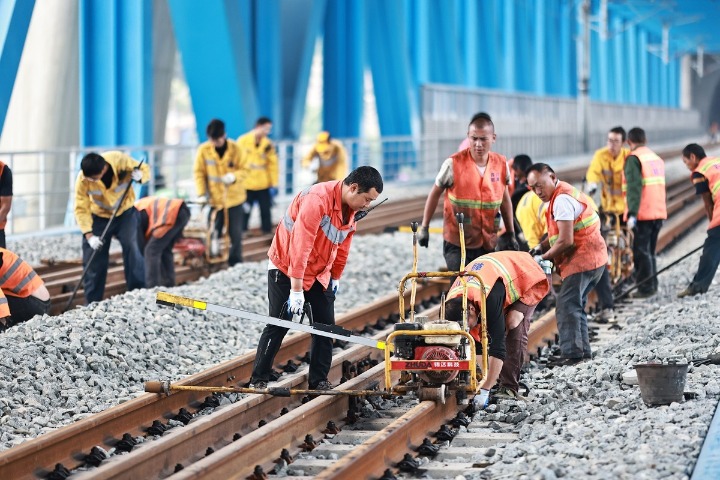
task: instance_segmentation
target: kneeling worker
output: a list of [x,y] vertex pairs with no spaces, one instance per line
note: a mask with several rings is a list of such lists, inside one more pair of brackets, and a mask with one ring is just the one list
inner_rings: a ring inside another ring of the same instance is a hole
[[140,227],[138,231],[143,241],[139,244],[144,245],[145,275],[146,288],[151,288],[157,286],[175,287],[175,278],[174,259],[172,250],[176,241],[181,238],[183,230],[191,216],[189,209],[183,200],[158,197],[144,197],[136,202],[135,207],[140,213],[139,223]]
[[12,326],[28,320],[34,316],[48,313],[50,309],[50,295],[42,280],[33,269],[33,268],[14,253],[4,248],[0,248],[0,299],[0,333]]
[[[502,387],[511,392],[510,396],[517,396],[520,374],[527,346],[530,321],[535,308],[548,292],[550,287],[547,277],[542,267],[527,252],[502,251],[490,253],[479,257],[466,266],[466,271],[477,273],[483,281],[485,292],[482,291],[478,282],[474,277],[468,277],[468,325],[471,334],[476,340],[476,348],[480,345],[481,335],[479,320],[482,296],[486,295],[486,314],[489,343],[488,352],[488,372],[480,387],[480,393],[472,400],[476,407],[485,408],[489,401],[489,392],[499,378]],[[449,292],[445,308],[445,316],[447,320],[462,321],[462,296],[463,288],[459,277],[453,284]]]
[[[362,166],[352,171],[343,181],[322,182],[307,188],[295,196],[277,227],[269,252],[268,283],[269,316],[286,320],[303,313],[305,302],[310,304],[314,323],[335,325],[334,303],[340,279],[346,264],[352,239],[356,229],[355,214],[369,206],[384,189],[381,174],[371,166]],[[251,378],[251,385],[260,389],[266,388],[271,375],[273,362],[288,329],[269,324],[265,326],[259,341]],[[308,384],[309,389],[326,390],[332,388],[327,376],[331,367],[333,343],[331,338],[312,335]]]

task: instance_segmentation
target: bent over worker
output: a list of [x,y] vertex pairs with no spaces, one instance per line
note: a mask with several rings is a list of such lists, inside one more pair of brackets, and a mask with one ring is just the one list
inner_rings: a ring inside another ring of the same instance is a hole
[[698,269],[692,281],[685,290],[678,293],[679,298],[707,292],[711,284],[720,263],[720,157],[707,157],[702,146],[695,144],[688,144],[682,152],[682,160],[692,173],[691,178],[696,190],[696,195],[702,196],[709,224],[707,230],[707,236],[704,243]]
[[[520,372],[523,365],[527,347],[530,322],[535,308],[549,291],[550,286],[546,275],[543,270],[527,252],[502,251],[490,253],[477,258],[466,266],[466,271],[477,273],[483,281],[484,291],[475,277],[466,277],[468,289],[468,326],[477,346],[481,343],[480,317],[482,296],[486,295],[486,314],[489,343],[488,352],[489,357],[487,375],[480,386],[481,390],[474,403],[481,408],[488,406],[489,392],[499,378],[501,395],[518,397]],[[459,277],[451,287],[445,309],[446,320],[462,321],[462,302],[463,286]]]
[[347,174],[347,154],[345,149],[341,142],[331,138],[329,132],[325,131],[318,134],[316,143],[303,159],[302,164],[303,168],[307,168],[311,163],[313,159],[318,158],[317,176],[316,183],[343,179]]
[[[106,281],[109,258],[109,252],[112,235],[119,239],[122,248],[123,264],[128,291],[145,286],[144,261],[137,242],[138,213],[134,206],[135,194],[129,182],[145,183],[149,180],[150,172],[148,165],[137,161],[120,151],[110,151],[102,154],[89,153],[81,160],[81,169],[76,180],[75,199],[75,217],[83,235],[83,265],[86,270],[83,283],[86,304],[102,300]],[[112,216],[114,211],[128,186],[130,190],[118,208],[114,220]],[[111,223],[104,239],[100,238],[106,226]],[[91,264],[92,251],[97,251]]]
[[532,250],[535,260],[539,263],[547,259],[553,262],[562,279],[562,283],[556,304],[556,314],[560,340],[561,358],[555,359],[554,365],[572,365],[591,357],[591,352],[585,307],[588,294],[598,282],[607,263],[607,248],[600,232],[600,223],[598,214],[591,206],[591,199],[572,185],[558,180],[556,174],[548,164],[536,163],[528,169],[528,187],[537,194],[540,199],[549,203],[546,213],[548,238],[542,241],[539,248]]
[[229,267],[242,262],[242,234],[244,217],[243,204],[246,200],[246,191],[243,183],[248,173],[245,161],[237,144],[227,138],[224,121],[217,119],[212,119],[206,129],[208,140],[199,146],[193,169],[197,194],[201,202],[208,201],[213,208],[218,210],[214,226],[219,236],[224,226],[225,220],[223,209],[227,209],[228,222],[227,229],[230,240],[230,248],[228,260]]
[[[335,325],[334,303],[340,279],[346,264],[353,235],[356,229],[355,213],[368,207],[384,189],[381,174],[371,166],[363,166],[354,170],[342,181],[323,182],[307,188],[294,197],[276,231],[269,251],[268,284],[269,316],[286,319],[303,313],[305,302],[309,303],[314,323]],[[266,324],[259,341],[250,384],[257,388],[266,388],[271,375],[273,362],[288,329]],[[312,335],[308,387],[312,389],[332,389],[327,377],[332,359],[332,338]]]
[[141,239],[144,246],[145,272],[146,289],[158,286],[175,287],[175,274],[173,248],[176,241],[181,238],[183,230],[191,216],[189,209],[183,200],[158,197],[143,197],[135,203],[135,207],[139,212],[139,230],[142,234]]
[[33,268],[13,252],[4,248],[0,248],[0,333],[12,326],[28,320],[34,316],[48,313],[50,309],[50,295],[42,280],[33,269]]
[[643,129],[636,127],[629,130],[627,138],[631,151],[626,160],[624,171],[626,183],[622,186],[626,196],[626,210],[625,217],[629,228],[633,229],[634,234],[633,247],[634,275],[636,284],[645,281],[632,296],[636,298],[645,298],[654,295],[658,288],[656,257],[656,248],[658,235],[664,221],[667,217],[664,160],[646,146],[646,135]]
[[443,252],[448,270],[458,272],[460,263],[460,248],[459,231],[455,214],[464,213],[464,230],[467,259],[472,259],[495,250],[498,243],[496,217],[499,209],[506,228],[500,249],[518,250],[518,244],[515,238],[513,215],[511,200],[508,190],[509,180],[509,170],[505,157],[490,150],[496,138],[492,119],[485,113],[479,113],[472,118],[467,133],[470,146],[446,159],[442,165],[426,201],[422,223],[418,238],[418,244],[427,248],[429,239],[429,224],[441,195],[445,194],[443,213],[444,217],[443,230]]

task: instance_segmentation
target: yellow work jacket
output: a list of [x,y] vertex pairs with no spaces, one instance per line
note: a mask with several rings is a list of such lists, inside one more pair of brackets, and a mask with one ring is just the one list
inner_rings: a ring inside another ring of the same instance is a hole
[[543,235],[547,233],[546,211],[547,207],[547,203],[543,202],[533,191],[527,191],[521,198],[515,212],[515,216],[521,228],[529,247],[532,248],[538,245]]
[[347,155],[342,143],[336,140],[330,140],[330,142],[324,145],[317,143],[313,146],[312,150],[303,158],[302,165],[305,169],[309,166],[314,158],[318,158],[317,183],[335,180],[343,180],[347,175]]
[[[75,195],[75,207],[74,211],[76,220],[83,234],[90,233],[92,229],[92,215],[107,218],[112,217],[113,212],[131,181],[131,171],[139,165],[142,172],[142,178],[141,183],[146,183],[150,177],[150,171],[147,163],[142,164],[131,157],[119,151],[109,151],[101,154],[113,172],[111,186],[107,189],[102,180],[94,181],[86,178],[81,169],[76,180]],[[135,191],[131,188],[117,211],[118,216],[134,206],[135,198]]]
[[[210,203],[214,208],[233,207],[243,204],[246,199],[246,192],[244,181],[248,174],[245,160],[237,144],[231,140],[227,140],[227,147],[222,158],[220,158],[213,144],[208,141],[199,146],[193,169],[196,187],[196,192],[198,196],[208,195]],[[223,184],[222,177],[228,173],[233,173],[236,178],[235,182],[229,185]]]
[[623,181],[623,174],[626,158],[630,153],[627,148],[622,148],[618,156],[613,158],[607,146],[596,151],[586,174],[586,181],[590,183],[596,183],[601,190],[601,206],[603,211],[607,213],[615,213],[622,214],[625,209],[625,200],[622,189]]
[[247,190],[264,190],[278,185],[278,158],[273,144],[266,136],[256,146],[255,135],[253,131],[239,137],[237,142],[249,170],[248,175],[243,184]]

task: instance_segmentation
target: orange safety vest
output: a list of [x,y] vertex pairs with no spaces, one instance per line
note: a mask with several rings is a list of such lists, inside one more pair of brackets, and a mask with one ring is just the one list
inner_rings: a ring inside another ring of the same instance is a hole
[[[1,160],[0,162],[0,178],[1,178],[3,173],[6,166]],[[4,221],[0,222],[0,230],[3,230],[5,227],[7,223],[7,219]]]
[[4,248],[0,248],[0,252],[2,255],[2,264],[0,267],[0,288],[2,292],[0,296],[0,318],[6,317],[11,315],[7,301],[6,295],[24,298],[28,297],[44,284],[42,280],[33,269],[33,268],[13,252]]
[[497,228],[495,224],[495,217],[502,203],[503,197],[507,183],[507,164],[504,156],[490,151],[484,175],[481,177],[476,164],[472,158],[469,148],[453,155],[453,186],[447,189],[444,202],[444,219],[443,232],[444,240],[455,245],[459,245],[459,231],[455,214],[464,213],[464,222],[465,244],[466,248],[483,248],[490,251],[494,250],[497,243]]
[[[501,251],[480,256],[467,265],[466,270],[477,273],[481,277],[484,287],[484,293],[475,277],[467,277],[468,293],[468,299],[479,304],[483,297],[488,295],[497,281],[501,280],[505,287],[506,294],[503,306],[505,311],[517,301],[529,306],[537,305],[549,292],[550,286],[546,276],[542,269],[527,252]],[[453,284],[448,294],[448,299],[462,297],[463,287],[459,276]],[[479,324],[468,332],[478,341],[481,341]]]
[[145,232],[145,239],[148,240],[152,236],[156,238],[161,238],[175,225],[179,211],[184,202],[183,200],[149,196],[138,200],[135,204],[135,208],[140,211],[145,211],[148,217],[148,226]]
[[[667,219],[665,177],[664,161],[656,154],[646,146],[641,146],[629,153],[639,159],[641,167],[642,183],[641,198],[639,208],[637,214],[637,220],[647,221],[654,220]],[[623,173],[623,192],[625,198],[627,187],[626,179]],[[625,217],[626,221],[628,214],[627,203],[625,204]]]
[[316,184],[307,188],[295,196],[277,227],[268,255],[271,262],[281,271],[291,278],[303,278],[303,288],[306,292],[311,288],[316,279],[327,289],[331,279],[339,279],[345,267],[353,235],[356,229],[353,210],[349,212],[349,222],[343,225],[342,198],[342,181],[331,181]]
[[569,251],[553,259],[557,269],[563,279],[573,274],[593,270],[607,264],[608,258],[606,244],[600,232],[600,222],[598,214],[591,206],[590,199],[576,188],[565,182],[559,181],[549,203],[546,214],[549,242],[551,246],[556,242],[559,234],[559,227],[553,215],[554,202],[559,194],[568,194],[583,205],[583,211],[574,222],[573,229],[573,245]]
[[717,193],[720,191],[720,158],[716,157],[711,158],[707,157],[701,160],[694,172],[697,172],[703,175],[708,181],[710,191],[714,204],[712,218],[707,230],[720,226],[720,194]]

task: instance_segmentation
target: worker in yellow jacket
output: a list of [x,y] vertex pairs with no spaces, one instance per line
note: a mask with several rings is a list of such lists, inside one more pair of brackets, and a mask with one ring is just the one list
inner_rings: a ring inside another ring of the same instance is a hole
[[333,139],[328,131],[323,131],[318,134],[316,143],[312,148],[305,156],[302,161],[302,167],[307,168],[311,165],[312,161],[317,158],[318,162],[316,174],[317,178],[316,183],[335,180],[343,180],[347,175],[348,171],[346,150],[340,141]]
[[[230,266],[242,262],[242,235],[244,214],[243,205],[247,198],[244,182],[248,174],[247,164],[238,145],[233,141],[227,139],[224,121],[217,119],[212,119],[206,129],[208,140],[199,146],[194,166],[194,176],[199,203],[209,202],[212,207],[219,210],[227,208],[228,214],[228,231],[230,239],[230,248],[228,262]],[[217,213],[215,227],[220,237],[224,224],[224,216],[222,211]]]
[[527,191],[521,198],[515,212],[515,217],[522,231],[529,248],[531,249],[539,245],[543,236],[547,234],[547,225],[545,212],[547,208],[547,203],[542,201],[533,191]]
[[256,122],[254,129],[238,138],[237,142],[248,169],[248,175],[244,182],[247,193],[247,204],[245,210],[244,228],[246,231],[252,207],[255,202],[259,203],[262,233],[270,234],[272,229],[271,213],[272,199],[277,193],[278,179],[279,175],[277,154],[274,146],[268,137],[272,127],[272,121],[266,117],[260,117]]
[[[83,279],[83,285],[86,304],[102,300],[107,276],[111,238],[115,236],[121,242],[124,270],[128,290],[145,287],[144,261],[137,242],[138,212],[134,207],[135,193],[131,187],[119,207],[118,204],[132,181],[144,183],[150,179],[150,170],[146,163],[142,164],[129,156],[119,151],[110,151],[102,154],[92,153],[85,155],[81,161],[81,168],[76,181],[74,214],[83,236],[83,265],[87,272]],[[110,224],[105,237],[101,237],[109,222]],[[118,206],[114,219],[112,213]],[[96,252],[92,262],[93,251]]]

